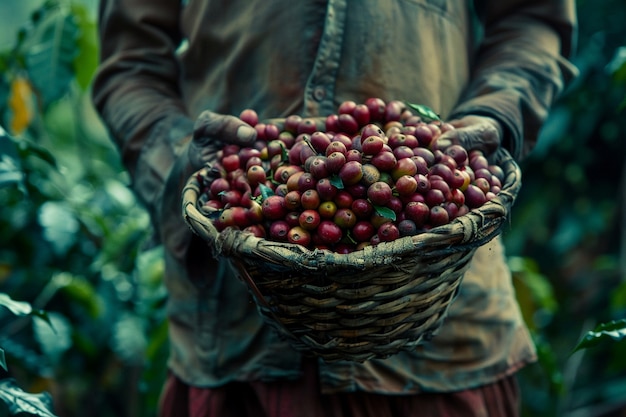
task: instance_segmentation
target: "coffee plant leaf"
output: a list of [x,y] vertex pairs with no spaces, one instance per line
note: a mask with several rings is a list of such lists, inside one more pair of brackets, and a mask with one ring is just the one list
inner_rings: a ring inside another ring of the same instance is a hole
[[397,220],[396,219],[396,213],[391,209],[387,207],[375,205],[374,210],[381,216],[390,219],[393,221]]
[[0,187],[16,183],[21,183],[23,179],[23,175],[21,167],[18,149],[16,143],[0,124]]
[[25,316],[29,315],[33,312],[33,308],[30,304],[26,302],[13,300],[8,294],[4,293],[0,293],[0,305],[8,309],[12,313],[17,316]]
[[579,342],[574,349],[574,352],[584,349],[591,348],[608,341],[618,342],[626,338],[626,319],[621,319],[599,324],[594,330],[588,332]]
[[46,148],[26,138],[20,138],[18,139],[10,134],[0,125],[0,155],[9,157],[17,162],[33,156],[47,163],[53,168],[58,168],[56,159],[52,153]]
[[78,52],[73,62],[73,67],[74,73],[77,83],[81,89],[86,91],[90,85],[98,65],[99,49],[97,37],[96,22],[89,16],[89,12],[85,6],[81,4],[75,3],[71,5],[72,13],[76,20],[78,31],[76,40]]
[[617,81],[622,82],[626,82],[626,46],[623,46],[616,49],[613,56],[612,60],[607,64],[606,69],[613,77]]
[[272,189],[263,184],[259,184],[260,194],[262,198],[262,200],[264,200],[273,195],[274,195],[274,193]]
[[57,363],[61,357],[72,345],[72,326],[68,319],[61,314],[56,312],[50,312],[49,317],[49,322],[46,324],[41,321],[33,321],[33,334],[41,349],[49,359]]
[[64,202],[59,202],[47,201],[40,207],[39,214],[39,223],[42,228],[44,237],[52,246],[55,252],[60,255],[65,255],[77,241],[80,228],[80,224],[70,206]]
[[337,174],[333,174],[330,178],[330,181],[332,185],[341,190],[345,188],[342,180]]
[[405,101],[405,105],[419,116],[421,117],[423,121],[427,123],[433,121],[440,121],[441,119],[439,115],[433,110],[429,107],[425,105],[406,102]]
[[46,392],[36,394],[24,392],[17,384],[15,380],[11,378],[0,380],[0,401],[3,402],[8,410],[10,416],[41,417],[58,417],[52,411],[52,400],[50,394]]
[[142,318],[128,314],[123,314],[114,325],[112,329],[112,336],[109,342],[112,348],[121,359],[128,363],[136,364],[140,364],[144,361],[145,351],[149,343],[146,335],[146,324]]
[[13,314],[17,316],[26,316],[31,315],[40,318],[47,323],[50,324],[50,320],[47,312],[39,309],[33,309],[30,303],[22,301],[18,301],[11,298],[8,294],[4,293],[0,293],[0,306],[2,306],[9,310]]
[[39,95],[45,108],[65,95],[75,77],[74,72],[74,62],[78,50],[77,41],[79,37],[79,29],[75,17],[69,8],[58,5],[45,5],[39,11],[32,27],[27,33],[26,37],[21,46],[28,75]]

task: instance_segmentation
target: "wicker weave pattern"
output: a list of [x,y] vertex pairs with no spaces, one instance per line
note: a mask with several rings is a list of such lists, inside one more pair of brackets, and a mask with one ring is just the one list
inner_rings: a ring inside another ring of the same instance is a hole
[[295,348],[328,361],[342,360],[363,361],[373,358],[383,358],[403,350],[412,349],[434,336],[443,323],[449,306],[454,299],[459,285],[476,249],[498,235],[521,186],[520,169],[505,150],[497,153],[496,160],[506,174],[502,189],[496,198],[445,225],[434,228],[427,232],[372,246],[347,254],[340,254],[324,250],[310,250],[298,245],[269,241],[229,228],[219,234],[207,216],[197,208],[199,187],[195,174],[189,181],[183,195],[183,214],[190,227],[210,245],[214,255],[232,262],[251,292],[265,321],[290,341]]

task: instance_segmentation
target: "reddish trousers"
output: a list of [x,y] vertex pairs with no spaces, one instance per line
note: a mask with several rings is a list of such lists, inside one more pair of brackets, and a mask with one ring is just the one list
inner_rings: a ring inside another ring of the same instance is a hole
[[519,392],[516,378],[512,376],[492,384],[474,389],[445,394],[433,393],[426,393],[414,395],[392,396],[358,392],[354,393],[320,394],[316,369],[314,363],[305,363],[303,378],[297,381],[283,381],[267,383],[257,382],[244,383],[238,382],[214,389],[192,387],[185,384],[174,376],[170,374],[164,388],[160,406],[159,417],[515,417],[519,416]]

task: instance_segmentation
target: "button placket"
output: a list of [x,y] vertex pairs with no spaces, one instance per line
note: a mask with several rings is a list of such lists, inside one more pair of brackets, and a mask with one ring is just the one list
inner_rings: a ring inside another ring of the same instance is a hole
[[343,40],[347,5],[345,0],[329,0],[328,4],[324,29],[315,62],[305,89],[304,108],[307,115],[320,115],[332,113],[334,109],[334,86],[339,65]]

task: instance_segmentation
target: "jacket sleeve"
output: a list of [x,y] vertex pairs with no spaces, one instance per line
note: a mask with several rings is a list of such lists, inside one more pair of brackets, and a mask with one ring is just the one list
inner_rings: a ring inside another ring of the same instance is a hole
[[131,176],[133,189],[140,200],[153,215],[160,210],[165,181],[185,143],[192,136],[193,122],[188,116],[182,103],[178,86],[179,72],[176,56],[176,51],[182,41],[179,29],[180,0],[101,0],[98,21],[101,50],[100,65],[94,79],[93,94],[94,104],[121,153],[123,163]]
[[500,121],[504,129],[503,146],[509,150],[516,159],[521,159],[534,147],[540,129],[547,116],[550,107],[569,81],[577,74],[577,70],[568,60],[574,48],[577,21],[574,0],[532,1],[526,0],[516,1],[474,1],[477,16],[481,23],[482,37],[474,57],[473,70],[470,82],[459,103],[452,113],[451,118],[469,114],[490,116]]

